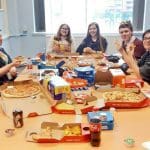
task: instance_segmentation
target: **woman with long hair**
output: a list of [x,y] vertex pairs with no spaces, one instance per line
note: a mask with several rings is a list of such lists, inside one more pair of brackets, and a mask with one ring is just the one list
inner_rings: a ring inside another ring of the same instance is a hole
[[62,53],[69,52],[73,52],[74,50],[74,44],[72,39],[71,32],[69,25],[65,24],[61,24],[56,35],[51,38],[50,43],[48,49],[47,53],[48,52]]
[[98,51],[105,52],[107,47],[107,43],[106,39],[102,36],[101,37],[99,26],[96,22],[93,22],[89,24],[87,34],[85,38],[84,38],[82,42],[78,47],[76,51],[77,52],[81,55],[84,53],[97,53]]

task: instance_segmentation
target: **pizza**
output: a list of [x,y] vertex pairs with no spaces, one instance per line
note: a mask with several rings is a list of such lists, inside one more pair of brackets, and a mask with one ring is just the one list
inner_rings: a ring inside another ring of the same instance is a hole
[[129,91],[113,91],[109,92],[104,92],[103,94],[103,98],[108,102],[140,102],[140,101],[145,99],[145,96],[141,93],[137,93]]
[[21,61],[21,62],[25,60],[25,57],[21,56],[18,56],[14,58],[15,60],[20,61]]
[[39,93],[40,92],[40,88],[38,84],[32,83],[28,83],[24,84],[20,84],[12,86],[6,86],[8,87],[1,92],[2,96],[12,98],[21,98],[33,96]]

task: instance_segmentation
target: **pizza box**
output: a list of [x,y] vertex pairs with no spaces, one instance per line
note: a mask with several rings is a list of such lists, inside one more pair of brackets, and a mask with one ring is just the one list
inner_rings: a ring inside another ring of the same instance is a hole
[[112,75],[112,84],[114,87],[117,86],[121,87],[125,87],[125,74],[124,73],[121,69],[117,68],[119,69],[109,69],[109,70]]
[[[148,98],[142,93],[144,92],[141,92],[139,88],[113,88],[109,89],[101,89],[97,90],[103,95],[101,97],[104,99],[105,103],[105,108],[115,107],[116,108],[140,108],[144,107],[149,106],[149,103],[150,105]],[[127,98],[125,99],[121,98],[124,97],[123,96]],[[107,96],[110,95],[109,97]]]
[[75,123],[67,123],[63,125],[59,125],[58,123],[50,122],[43,122],[40,129],[38,129],[27,131],[26,137],[26,141],[32,142],[43,143],[50,143],[73,142],[88,142],[90,141],[90,137],[89,124]]
[[[52,106],[52,112],[56,113],[65,114],[85,114],[90,111],[96,110],[105,106],[104,103],[104,101],[100,99],[96,99],[98,98],[95,96],[86,96],[85,99],[75,98],[70,100],[70,99],[65,100],[61,100],[57,101],[56,105]],[[84,101],[81,101],[82,100]]]
[[57,76],[52,76],[49,82],[48,89],[52,96],[54,98],[52,99],[59,100],[63,99],[63,95],[68,94],[70,94],[71,91],[70,84],[63,79],[63,78],[56,75]]
[[126,88],[130,88],[135,87],[133,88],[137,87],[141,87],[140,88],[144,86],[144,81],[142,79],[134,78],[128,78],[130,79],[125,79],[125,86]]
[[[2,108],[6,115],[12,118],[12,113],[15,109],[19,109],[23,111],[23,117],[32,117],[40,115],[48,114],[52,112],[50,107],[51,103],[51,100],[45,92],[45,91],[41,85],[39,83],[31,81],[25,82],[14,82],[10,84],[8,84],[4,87],[3,85],[3,89],[1,92],[1,104]],[[31,85],[35,84],[38,88],[39,86],[39,92],[35,94],[31,95],[26,95],[24,98],[22,95],[18,97],[12,97],[14,96],[7,97],[7,96],[3,94],[3,90],[7,89],[12,88],[14,87],[12,86],[21,85],[19,86],[24,85],[28,83],[32,84]]]
[[114,119],[113,114],[109,111],[98,111],[94,112],[88,112],[87,116],[88,118],[89,123],[91,119],[96,118],[100,119],[102,121],[100,122],[102,126],[102,130],[112,130],[114,126]]
[[78,88],[87,86],[87,80],[86,80],[79,78],[66,78],[65,80],[69,83],[71,88]]

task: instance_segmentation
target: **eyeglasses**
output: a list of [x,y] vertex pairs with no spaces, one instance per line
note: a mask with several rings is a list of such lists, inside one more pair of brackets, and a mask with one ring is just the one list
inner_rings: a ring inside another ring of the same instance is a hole
[[70,30],[67,28],[60,28],[63,30]]
[[143,40],[150,40],[150,37],[144,37]]

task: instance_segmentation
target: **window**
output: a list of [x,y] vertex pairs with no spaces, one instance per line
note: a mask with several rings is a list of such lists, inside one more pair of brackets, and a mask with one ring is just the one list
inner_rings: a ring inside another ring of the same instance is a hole
[[[118,33],[118,29],[119,23],[123,20],[131,20],[132,24],[136,26],[136,30],[142,30],[143,25],[143,21],[144,7],[144,0],[106,0],[100,1],[102,0],[44,0],[45,12],[45,31],[48,33],[56,33],[60,24],[65,23],[67,23],[71,28],[72,33],[80,34],[88,32],[87,31],[87,27],[89,23],[94,22],[92,21],[97,22],[100,26],[100,28],[101,32],[106,33]],[[138,17],[142,18],[140,21],[140,25],[137,27]],[[134,14],[134,9],[141,12],[139,17],[138,13]],[[133,20],[134,16],[137,19]],[[37,20],[37,17],[35,17],[35,20]],[[37,22],[41,24],[41,21]],[[33,1],[37,2],[37,0]],[[39,9],[38,12],[40,12]],[[139,9],[140,6],[140,11]]]

